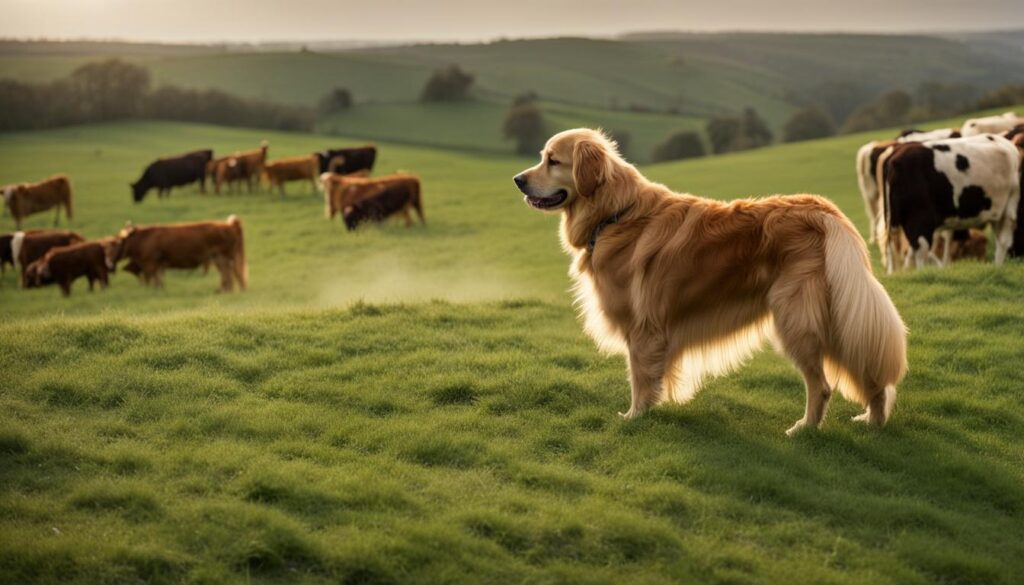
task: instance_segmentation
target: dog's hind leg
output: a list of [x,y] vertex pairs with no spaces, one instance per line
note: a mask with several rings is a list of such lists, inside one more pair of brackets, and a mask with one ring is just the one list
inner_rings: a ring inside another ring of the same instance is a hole
[[769,293],[769,303],[773,317],[780,349],[800,370],[804,378],[806,394],[805,415],[785,432],[791,436],[805,426],[819,427],[824,417],[832,391],[827,382],[824,372],[824,333],[828,317],[827,288],[820,271],[809,269],[814,264],[809,264],[780,278]]
[[638,417],[659,401],[667,363],[666,341],[658,337],[643,333],[630,336],[628,344],[629,348],[629,369],[631,388],[631,405],[627,413],[619,413],[623,418],[630,419]]

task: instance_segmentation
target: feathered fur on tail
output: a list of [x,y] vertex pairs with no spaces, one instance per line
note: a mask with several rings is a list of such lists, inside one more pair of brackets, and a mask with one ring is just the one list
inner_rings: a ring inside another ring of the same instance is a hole
[[[884,415],[877,420],[884,423],[891,412],[896,398],[896,386],[903,378],[907,370],[906,351],[906,328],[886,291],[872,273],[866,246],[852,224],[844,218],[833,217],[826,219],[826,281],[828,285],[831,323],[828,355],[826,361],[826,374],[846,398],[864,405],[884,404]],[[880,402],[879,394],[884,394],[884,402]]]

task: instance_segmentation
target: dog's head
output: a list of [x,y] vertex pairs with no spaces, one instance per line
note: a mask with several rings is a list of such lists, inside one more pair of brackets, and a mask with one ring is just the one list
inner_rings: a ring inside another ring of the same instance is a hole
[[514,183],[525,196],[525,200],[531,207],[544,211],[564,210],[572,207],[580,201],[596,198],[601,187],[609,181],[618,163],[625,165],[618,153],[615,143],[599,131],[587,129],[575,129],[562,132],[549,139],[541,153],[540,163],[514,176]]

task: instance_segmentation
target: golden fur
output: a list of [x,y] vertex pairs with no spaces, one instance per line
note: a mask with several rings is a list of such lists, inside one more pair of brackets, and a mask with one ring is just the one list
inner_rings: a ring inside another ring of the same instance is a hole
[[648,180],[618,155],[615,144],[598,131],[581,129],[562,132],[547,141],[540,163],[515,178],[531,206],[562,212],[561,233],[562,246],[572,259],[570,272],[587,331],[603,350],[626,354],[632,392],[631,406],[623,416],[630,419],[661,402],[683,402],[695,395],[703,378],[730,370],[752,354],[768,336],[803,374],[807,396],[806,413],[788,432],[820,424],[833,388],[867,408],[857,419],[883,425],[895,404],[895,388],[906,372],[905,328],[888,295],[872,273],[865,244],[849,220],[829,201],[812,195],[780,196],[726,203],[674,192]]

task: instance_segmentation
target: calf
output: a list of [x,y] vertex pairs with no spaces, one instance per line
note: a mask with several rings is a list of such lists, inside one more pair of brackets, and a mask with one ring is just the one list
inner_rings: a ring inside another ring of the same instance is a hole
[[105,289],[109,283],[106,250],[102,241],[88,241],[52,248],[41,258],[30,264],[26,270],[25,288],[34,288],[54,283],[59,285],[64,296],[70,296],[72,283],[77,279],[84,276],[88,279],[90,292],[94,289],[94,283],[98,280]]
[[1020,124],[1024,124],[1024,119],[1018,117],[1015,112],[1006,112],[1005,114],[966,120],[962,127],[961,133],[964,137],[968,137],[983,134],[996,134],[1003,133],[1011,129]]
[[213,221],[140,227],[128,226],[121,230],[114,245],[108,250],[108,265],[112,267],[122,260],[127,260],[131,271],[135,271],[144,283],[163,287],[163,272],[167,269],[195,269],[213,263],[219,271],[221,278],[220,291],[230,292],[236,283],[242,291],[246,289],[248,277],[248,269],[245,256],[242,222],[233,214],[225,222]]
[[84,241],[80,235],[74,232],[62,230],[29,230],[27,231],[17,232],[13,235],[11,243],[12,257],[20,268],[19,284],[24,288],[27,267],[34,262],[42,257],[52,248],[68,245]]
[[995,263],[1001,265],[1012,243],[1020,194],[1020,156],[1012,143],[1002,137],[989,135],[978,138],[967,138],[905,144],[885,151],[878,162],[878,177],[884,214],[878,239],[887,271],[891,273],[895,268],[901,234],[906,237],[910,250],[905,259],[906,266],[914,258],[919,268],[931,260],[941,264],[931,251],[936,231],[946,231],[992,224],[996,237]]
[[4,187],[3,192],[5,205],[10,211],[15,220],[17,229],[21,229],[22,221],[29,215],[56,208],[57,212],[54,218],[54,226],[59,223],[60,208],[63,207],[68,221],[72,220],[72,207],[73,197],[70,183],[66,175],[55,175],[43,181],[32,184],[21,183]]
[[213,150],[206,149],[194,151],[172,157],[161,158],[148,165],[139,180],[131,184],[133,200],[137,203],[142,201],[151,188],[157,189],[158,197],[163,197],[169,194],[171,188],[188,185],[195,182],[199,182],[201,192],[205,193],[205,183],[208,165],[213,158]]
[[220,194],[221,185],[226,182],[232,185],[242,181],[246,182],[248,191],[251,193],[253,189],[253,183],[259,180],[265,163],[268,149],[268,141],[262,141],[259,149],[237,152],[231,155],[213,160],[207,165],[207,173],[213,179],[216,194]]
[[423,214],[420,193],[419,180],[412,182],[398,182],[383,186],[372,196],[355,202],[343,208],[343,219],[348,230],[354,230],[362,222],[367,220],[382,221],[396,213],[403,213],[407,228],[413,223],[409,213],[410,207],[416,210],[422,224],[425,224],[425,218]]
[[372,178],[350,175],[341,175],[333,173],[323,173],[319,179],[324,191],[325,203],[325,215],[327,219],[331,219],[356,202],[373,196],[380,192],[384,187],[396,184],[406,184],[408,189],[420,190],[419,179],[406,173],[399,173]]
[[285,194],[285,183],[291,181],[308,180],[315,191],[319,174],[319,157],[314,154],[312,155],[284,158],[266,162],[263,168],[263,176],[272,187],[278,187],[282,198]]
[[372,171],[377,154],[377,148],[369,144],[368,146],[325,150],[315,153],[319,161],[319,173],[334,172],[340,174],[348,174],[363,170]]

